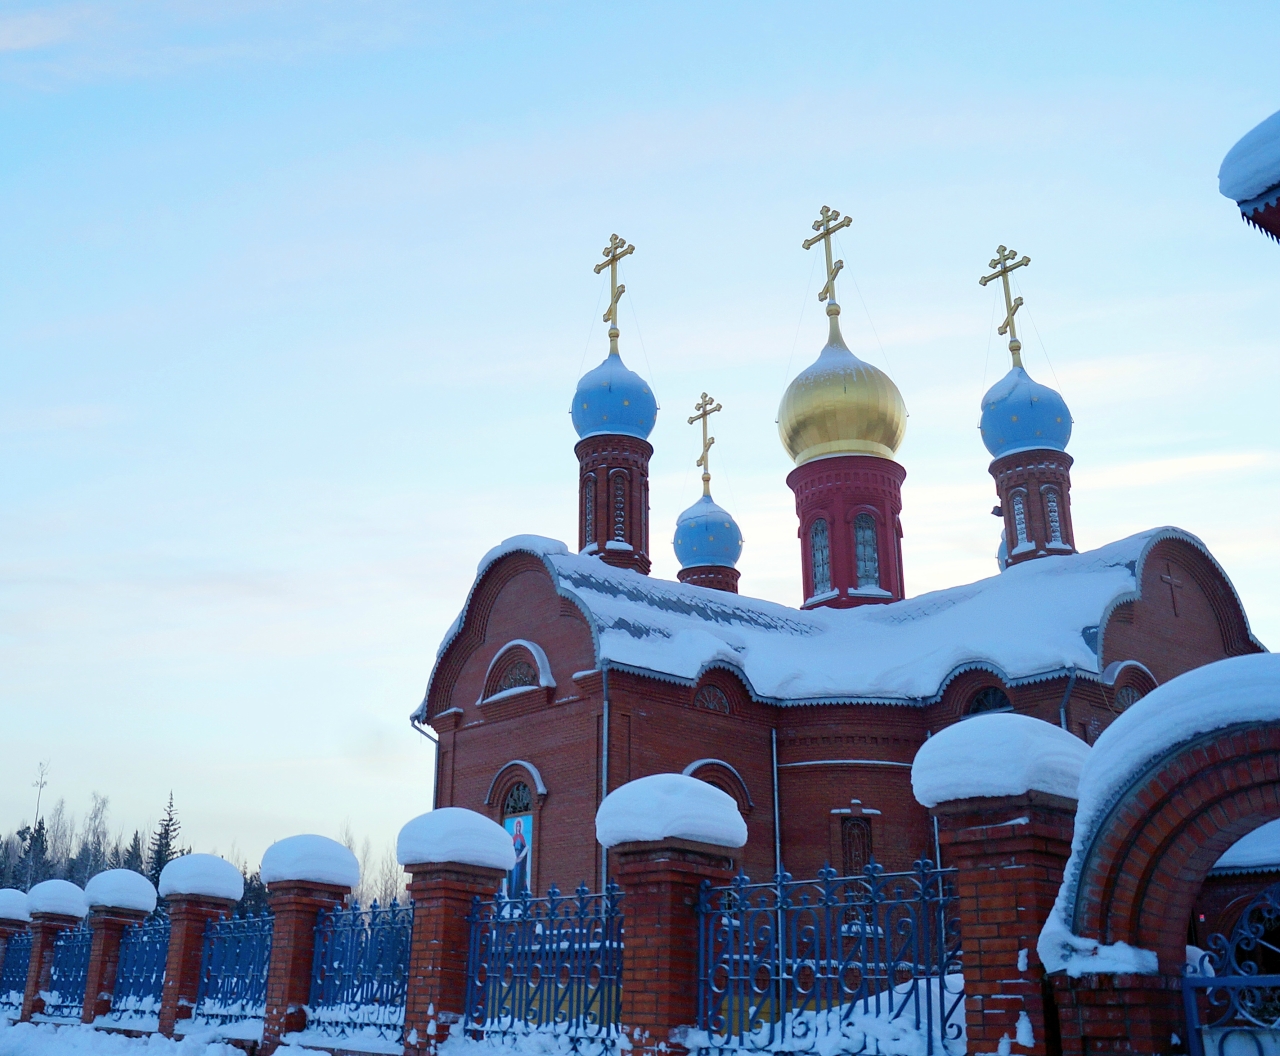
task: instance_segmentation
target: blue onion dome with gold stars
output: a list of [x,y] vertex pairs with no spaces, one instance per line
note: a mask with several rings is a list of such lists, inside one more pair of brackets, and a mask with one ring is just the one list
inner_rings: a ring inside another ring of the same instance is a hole
[[742,553],[743,543],[742,533],[733,518],[706,493],[678,517],[673,546],[682,569],[703,566],[735,567]]
[[1072,418],[1064,400],[1056,391],[1031,379],[1021,364],[1015,366],[987,392],[983,399],[980,426],[983,443],[994,458],[1017,452],[1038,449],[1065,451],[1072,432]]
[[657,402],[647,383],[638,375],[626,367],[617,351],[611,351],[602,363],[581,378],[574,396],[571,411],[573,425],[580,438],[605,434],[630,436],[646,440],[654,427],[657,410]]

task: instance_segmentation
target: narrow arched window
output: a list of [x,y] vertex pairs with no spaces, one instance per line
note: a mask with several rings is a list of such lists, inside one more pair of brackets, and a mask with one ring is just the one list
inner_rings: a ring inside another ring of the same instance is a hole
[[831,589],[829,540],[827,520],[819,518],[811,525],[810,534],[811,562],[813,583],[813,596],[828,593]]
[[878,546],[875,519],[870,513],[862,513],[857,515],[854,521],[857,575],[857,585],[859,587],[880,587],[880,573],[878,559]]
[[864,817],[843,817],[841,821],[841,843],[842,873],[846,876],[856,876],[862,874],[865,868],[873,859],[872,834],[870,822]]
[[624,474],[618,473],[612,479],[612,538],[616,541],[626,542],[626,501],[627,481]]
[[1023,546],[1028,542],[1025,500],[1023,493],[1018,492],[1012,496],[1013,518],[1015,533],[1015,547]]
[[1049,542],[1054,543],[1062,543],[1061,522],[1058,494],[1055,488],[1046,488],[1044,492],[1045,503],[1049,533]]
[[596,479],[594,474],[588,474],[583,480],[583,531],[584,547],[596,541],[595,524]]

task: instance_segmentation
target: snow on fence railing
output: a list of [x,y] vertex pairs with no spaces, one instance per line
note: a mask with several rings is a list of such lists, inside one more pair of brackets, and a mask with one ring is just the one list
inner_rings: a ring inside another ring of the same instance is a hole
[[3,960],[0,964],[0,1016],[8,1016],[11,1011],[14,1017],[20,1009],[25,990],[33,938],[29,932],[23,932],[11,936],[6,945]]
[[265,1016],[267,976],[271,953],[273,918],[271,913],[211,920],[206,924],[197,999],[192,1018],[194,1025],[222,1025],[249,1019],[261,1019]]
[[375,900],[366,911],[357,905],[324,912],[317,921],[309,1003],[307,1011],[307,1033],[342,1039],[376,1039],[399,1042],[403,1030],[414,907],[393,902],[381,908]]
[[923,859],[909,872],[887,874],[873,861],[857,876],[841,877],[828,867],[813,880],[795,881],[785,872],[771,882],[754,884],[742,874],[731,885],[716,887],[704,882],[699,899],[698,1025],[682,1042],[700,1054],[737,1051],[869,1053],[900,1050],[944,1056],[964,1049],[964,1000],[959,924],[955,914],[954,869],[940,869]]
[[52,960],[49,990],[40,994],[44,1001],[43,1018],[79,1021],[82,1013],[93,933],[85,922],[77,926],[60,932],[55,941]]
[[113,1025],[126,1025],[141,1029],[155,1029],[161,1000],[170,933],[170,921],[164,914],[156,914],[145,921],[125,928],[121,940],[118,965],[113,991],[111,1010],[103,1020]]
[[534,1031],[560,1035],[572,1051],[596,1051],[599,1047],[616,1048],[619,1035],[623,949],[622,890],[611,880],[603,893],[591,893],[583,883],[572,896],[562,896],[554,885],[546,898],[533,898],[527,890],[516,898],[475,899],[471,915],[464,1030],[511,1040]]

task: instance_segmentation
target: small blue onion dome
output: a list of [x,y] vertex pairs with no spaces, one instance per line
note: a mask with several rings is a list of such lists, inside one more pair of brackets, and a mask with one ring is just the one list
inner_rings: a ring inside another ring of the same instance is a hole
[[743,549],[743,537],[734,519],[708,495],[704,495],[678,517],[673,546],[682,568],[705,566],[735,567]]
[[646,440],[655,425],[657,402],[648,385],[641,377],[625,367],[619,354],[611,352],[599,366],[588,372],[581,378],[574,396],[571,412],[573,425],[580,438],[604,434],[627,435]]
[[983,399],[980,429],[984,444],[993,457],[997,458],[1011,453],[1036,449],[1065,450],[1072,432],[1072,418],[1063,398],[1054,390],[1032,380],[1022,366],[1016,366],[987,392]]

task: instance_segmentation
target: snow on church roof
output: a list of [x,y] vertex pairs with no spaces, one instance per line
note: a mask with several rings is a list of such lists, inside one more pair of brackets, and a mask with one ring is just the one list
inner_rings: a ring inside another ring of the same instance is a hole
[[[693,685],[709,666],[736,669],[756,699],[782,704],[855,703],[927,704],[937,700],[954,674],[976,667],[991,669],[1008,684],[1035,681],[1074,669],[1086,676],[1099,676],[1100,631],[1114,606],[1137,597],[1142,564],[1151,547],[1163,539],[1181,539],[1213,558],[1198,538],[1175,528],[1156,528],[1081,554],[1043,558],[1013,566],[990,578],[884,605],[806,611],[721,591],[652,578],[604,564],[596,557],[571,554],[561,542],[537,536],[516,536],[490,551],[480,562],[472,595],[487,570],[502,557],[520,551],[542,558],[560,594],[576,603],[592,628],[597,664]],[[442,642],[437,662],[462,627],[466,607]],[[414,717],[426,719],[426,700]]]

